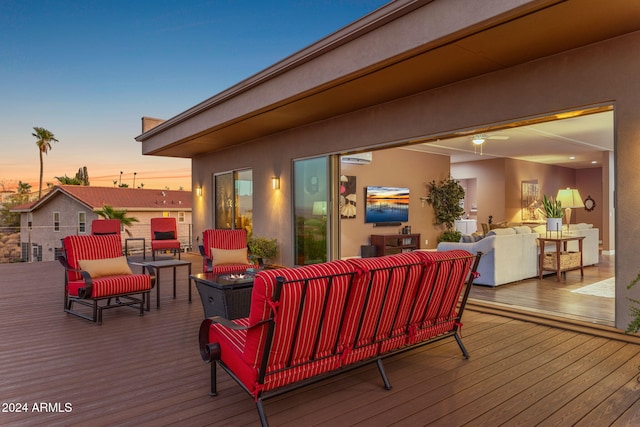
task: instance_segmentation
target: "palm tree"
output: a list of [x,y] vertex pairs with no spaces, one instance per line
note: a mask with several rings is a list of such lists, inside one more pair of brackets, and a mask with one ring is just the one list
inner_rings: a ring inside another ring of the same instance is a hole
[[43,153],[46,155],[51,148],[51,142],[58,142],[58,140],[54,137],[53,133],[44,128],[40,127],[34,127],[34,133],[31,135],[37,138],[36,143],[39,149],[40,168],[39,183],[39,188],[38,199],[40,199],[42,192],[43,170]]
[[[106,219],[118,219],[123,226],[131,226],[135,222],[139,222],[138,218],[132,217],[126,217],[126,210],[120,210],[116,209],[109,205],[104,204],[102,210],[97,210],[95,211],[97,215]],[[128,235],[132,234],[125,228],[125,231]]]

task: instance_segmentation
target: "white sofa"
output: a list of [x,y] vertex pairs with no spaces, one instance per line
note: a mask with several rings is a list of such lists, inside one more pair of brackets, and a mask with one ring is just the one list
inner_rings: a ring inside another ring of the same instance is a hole
[[[495,229],[490,231],[485,237],[474,242],[440,242],[437,247],[438,251],[457,249],[463,249],[475,254],[479,251],[483,253],[478,268],[479,277],[474,280],[474,284],[496,286],[538,276],[539,246],[537,238],[546,235],[546,226],[537,227],[533,229],[527,226],[515,226],[517,227]],[[562,236],[584,236],[583,245],[583,266],[597,264],[599,259],[599,230],[594,228],[589,224],[575,224],[568,230],[563,230]],[[578,251],[578,241],[570,241],[567,247],[567,251]],[[555,245],[546,244],[544,252],[555,252]]]
[[472,253],[483,252],[478,268],[479,277],[474,280],[474,284],[478,284],[490,286],[496,286],[536,276],[538,271],[538,251],[537,240],[538,234],[534,233],[530,227],[524,226],[509,228],[492,229],[486,236],[479,240],[471,243],[453,242],[440,242],[436,250],[441,251],[456,249],[463,249]]

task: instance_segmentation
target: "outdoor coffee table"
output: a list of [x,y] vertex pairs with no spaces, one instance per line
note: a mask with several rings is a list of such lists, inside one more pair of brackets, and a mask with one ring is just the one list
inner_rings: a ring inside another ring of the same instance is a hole
[[[153,267],[156,271],[156,284],[155,284],[157,296],[157,308],[160,309],[160,284],[161,270],[167,268],[173,268],[173,298],[176,299],[176,269],[180,266],[188,266],[188,277],[191,277],[191,262],[182,260],[169,259],[167,260],[146,261],[140,262],[131,262],[131,264],[143,266],[143,272],[145,266]],[[191,301],[191,291],[190,280],[189,283],[189,301]],[[150,297],[145,308],[149,311],[150,307]]]
[[244,272],[232,274],[199,273],[190,276],[195,283],[201,298],[203,306],[205,318],[216,316],[221,316],[231,320],[248,316],[251,302],[251,295],[256,272]]

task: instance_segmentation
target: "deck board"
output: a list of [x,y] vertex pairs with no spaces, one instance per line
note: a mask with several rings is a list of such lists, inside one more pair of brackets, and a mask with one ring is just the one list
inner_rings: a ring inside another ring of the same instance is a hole
[[[266,401],[265,411],[272,426],[304,426],[511,425],[637,425],[640,421],[640,345],[593,334],[568,330],[517,318],[468,310],[463,317],[462,339],[472,357],[465,361],[454,339],[446,339],[387,358],[383,363],[393,388],[385,391],[376,366],[371,364]],[[28,413],[0,413],[0,425],[57,426],[153,426],[254,426],[259,423],[254,401],[224,372],[219,371],[218,397],[208,396],[208,367],[198,356],[197,331],[204,314],[196,292],[190,305],[187,300],[187,278],[178,271],[178,295],[172,299],[171,273],[162,275],[160,311],[154,307],[141,318],[135,309],[125,308],[105,311],[102,326],[65,314],[62,309],[63,269],[56,263],[0,264],[0,365],[0,401],[30,405]],[[33,403],[72,404],[72,412],[37,413],[31,410]],[[198,257],[192,257],[194,272],[201,266]]]

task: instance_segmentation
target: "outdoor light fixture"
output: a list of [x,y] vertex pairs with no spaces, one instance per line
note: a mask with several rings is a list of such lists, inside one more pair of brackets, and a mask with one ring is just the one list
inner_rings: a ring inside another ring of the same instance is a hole
[[196,189],[196,193],[198,197],[201,197],[202,195],[202,189],[201,187],[197,187]]
[[583,208],[584,204],[583,200],[578,190],[574,189],[567,188],[558,190],[556,198],[557,201],[560,201],[562,208],[565,208],[565,215],[567,218],[567,224],[570,228],[571,210],[573,208]]
[[276,190],[280,188],[280,181],[279,177],[277,177],[273,176],[272,178],[271,176],[271,185],[273,190]]

